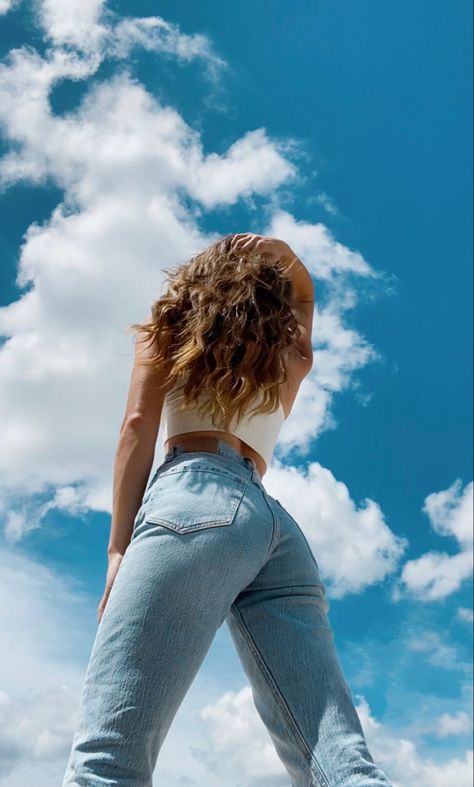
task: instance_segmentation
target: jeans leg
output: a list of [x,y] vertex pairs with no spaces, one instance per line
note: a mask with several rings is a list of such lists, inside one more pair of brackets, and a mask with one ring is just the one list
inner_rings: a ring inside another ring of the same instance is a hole
[[[160,749],[171,724],[209,649],[216,631],[224,621],[239,585],[239,566],[234,549],[239,533],[235,527],[218,527],[187,535],[172,532],[156,524],[140,526],[140,535],[131,542],[122,561],[96,634],[83,686],[78,721],[62,787],[151,787],[153,773]],[[245,549],[240,545],[241,563],[245,557]]]
[[340,668],[327,615],[328,607],[316,560],[302,532],[295,521],[277,501],[269,496],[280,530],[268,561],[254,580],[235,600],[227,617],[227,623],[239,657],[252,689],[255,707],[271,736],[278,754],[290,776],[294,787],[391,787],[387,776],[374,762],[368,750],[359,719],[354,707],[350,689]]

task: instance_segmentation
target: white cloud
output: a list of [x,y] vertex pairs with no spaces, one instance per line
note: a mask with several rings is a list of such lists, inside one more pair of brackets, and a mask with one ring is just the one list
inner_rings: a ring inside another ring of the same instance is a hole
[[20,2],[20,0],[0,0],[0,14],[4,14],[11,10],[13,10]]
[[[83,670],[81,655],[87,635],[91,636],[91,624],[95,624],[91,612],[91,598],[85,591],[66,582],[44,566],[12,550],[1,548],[0,553],[0,628],[2,632],[2,647],[0,651],[0,783],[13,787],[36,783],[40,786],[59,782],[62,764],[67,756]],[[33,777],[35,768],[49,772],[49,780],[43,781],[37,771],[37,782]]]
[[191,195],[207,208],[211,208],[221,205],[235,203],[238,199],[254,194],[269,194],[279,185],[295,176],[296,170],[293,164],[284,157],[286,146],[274,141],[270,146],[266,133],[262,128],[247,133],[230,147],[224,159],[216,153],[210,153],[200,167],[193,167],[189,170],[187,186]]
[[[380,276],[365,260],[361,254],[350,250],[345,246],[334,239],[330,230],[322,223],[311,224],[305,221],[299,221],[286,211],[280,209],[271,220],[270,233],[278,237],[283,237],[302,259],[314,275],[321,280],[331,280],[341,273],[353,273],[367,277],[376,277]],[[355,297],[355,292],[345,285],[348,299]]]
[[234,784],[235,778],[234,774],[238,774],[241,781],[250,787],[256,786],[261,787],[288,787],[288,774],[277,754],[269,734],[256,712],[250,687],[246,686],[239,692],[227,691],[217,701],[208,704],[200,710],[199,715],[206,725],[206,736],[205,746],[195,750],[195,757],[206,764],[208,768],[219,776],[225,784]]
[[319,192],[315,198],[317,202],[321,204],[326,211],[332,215],[339,215],[339,210],[329,195],[324,192]]
[[474,620],[474,615],[473,610],[468,608],[460,607],[457,611],[457,618],[462,621],[472,624]]
[[469,666],[458,659],[458,653],[456,647],[446,643],[446,638],[441,637],[439,633],[435,631],[425,631],[422,633],[413,637],[407,641],[407,646],[410,651],[427,653],[427,661],[435,667],[451,670],[461,669],[462,670],[469,670]]
[[472,723],[471,719],[467,713],[463,711],[460,711],[456,714],[443,713],[437,721],[436,728],[436,733],[439,737],[444,738],[450,736],[454,736],[469,733],[472,727]]
[[314,311],[312,339],[314,354],[314,362],[311,371],[303,381],[298,393],[290,418],[283,426],[279,443],[286,451],[295,448],[303,455],[310,451],[311,444],[324,430],[337,428],[337,422],[330,409],[334,395],[346,389],[352,384],[354,373],[380,357],[376,350],[355,330],[344,325],[344,305],[335,297],[330,297],[326,304],[320,305],[316,302]]
[[395,787],[446,787],[451,784],[457,787],[472,787],[473,752],[469,750],[465,752],[464,757],[444,760],[440,759],[435,760],[422,756],[413,742],[402,737],[398,737],[397,733],[386,727],[372,717],[369,707],[365,699],[361,698],[357,707],[369,748],[375,759],[389,774]]
[[182,32],[179,26],[168,22],[159,16],[119,18],[117,14],[108,8],[104,0],[36,0],[37,18],[44,31],[46,37],[56,48],[65,47],[72,47],[91,58],[97,63],[106,57],[125,59],[133,48],[137,46],[145,50],[171,56],[178,62],[187,63],[195,59],[202,59],[206,65],[208,75],[217,80],[226,66],[225,61],[213,52],[209,38],[202,34],[189,35]]
[[47,37],[56,45],[72,45],[89,51],[97,50],[106,34],[106,28],[100,21],[105,5],[104,0],[36,0],[36,5],[39,22],[42,26]]
[[[368,364],[381,360],[381,355],[358,331],[345,325],[345,312],[356,307],[359,296],[347,278],[348,274],[357,275],[360,283],[369,280],[384,280],[384,289],[388,292],[386,276],[372,269],[358,252],[354,252],[336,241],[324,225],[298,221],[287,211],[277,208],[263,234],[284,238],[305,263],[316,280],[312,338],[314,361],[312,369],[301,385],[290,419],[283,426],[278,445],[286,452],[293,449],[304,455],[310,451],[311,444],[324,430],[337,428],[337,422],[331,410],[334,395],[350,387],[356,390],[359,384],[354,378],[354,373]],[[324,283],[327,290],[324,301],[320,298],[318,280]],[[364,392],[355,395],[361,404],[365,404]]]
[[[199,759],[209,764],[221,778],[223,784],[234,784],[232,773],[237,772],[249,787],[258,787],[278,785],[285,787],[289,784],[288,777],[280,761],[276,759],[270,748],[271,740],[255,708],[250,688],[246,686],[240,692],[227,692],[216,701],[203,707],[200,714],[207,726],[207,745],[195,753]],[[462,759],[455,758],[438,761],[422,756],[414,743],[374,719],[365,698],[361,697],[356,709],[361,721],[370,751],[377,763],[386,771],[395,787],[445,787],[449,784],[454,784],[458,787],[471,787],[472,752],[467,751]]]
[[265,476],[267,488],[297,521],[307,538],[319,565],[324,581],[329,581],[329,595],[339,598],[348,593],[359,592],[369,585],[382,580],[395,570],[406,545],[406,541],[394,535],[384,520],[383,513],[376,502],[367,497],[359,508],[350,496],[347,486],[317,462],[310,462],[305,475],[291,466],[272,467]]
[[441,536],[454,538],[457,542],[459,551],[453,555],[443,552],[430,551],[418,558],[407,561],[403,568],[399,585],[394,592],[394,598],[399,599],[405,592],[426,601],[443,599],[458,589],[464,581],[472,577],[473,561],[473,482],[467,483],[463,490],[461,482],[458,478],[448,489],[427,496],[423,510],[428,516],[433,530]]
[[117,23],[110,37],[108,48],[109,54],[120,59],[125,58],[133,47],[137,46],[147,51],[158,52],[163,55],[170,55],[178,62],[187,63],[195,59],[201,58],[207,64],[208,72],[214,79],[218,79],[227,65],[225,61],[214,53],[208,37],[202,34],[187,35],[181,31],[177,25],[172,24],[157,16],[138,18],[129,18],[123,19]]

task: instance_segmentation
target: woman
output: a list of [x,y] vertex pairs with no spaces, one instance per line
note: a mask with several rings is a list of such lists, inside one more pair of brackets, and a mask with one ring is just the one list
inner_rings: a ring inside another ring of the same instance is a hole
[[[99,624],[84,682],[78,719],[63,787],[151,787],[153,771],[166,734],[209,649],[217,629],[226,621],[253,693],[254,702],[294,787],[388,787],[388,778],[373,762],[337,658],[327,614],[328,606],[316,559],[297,523],[261,483],[282,424],[289,415],[301,383],[312,366],[311,331],[315,292],[310,274],[284,241],[246,233],[227,236],[175,270],[165,293],[153,306],[149,321],[131,326],[138,334],[129,395],[115,462],[113,508],[106,587],[98,609]],[[166,456],[147,485],[162,413],[167,425]]]

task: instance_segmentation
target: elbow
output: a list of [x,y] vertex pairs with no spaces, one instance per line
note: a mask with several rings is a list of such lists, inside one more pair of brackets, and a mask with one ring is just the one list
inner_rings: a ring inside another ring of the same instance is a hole
[[140,412],[131,412],[125,416],[121,426],[121,432],[126,431],[132,431],[137,432],[143,429],[147,422],[146,417]]

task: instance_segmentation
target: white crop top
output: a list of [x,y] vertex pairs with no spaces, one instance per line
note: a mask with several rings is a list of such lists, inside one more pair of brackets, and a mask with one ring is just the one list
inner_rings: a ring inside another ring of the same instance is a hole
[[[285,418],[281,401],[274,413],[255,413],[250,416],[244,416],[240,422],[234,417],[229,426],[228,432],[234,435],[246,443],[254,450],[261,455],[267,465],[271,460],[278,435]],[[163,419],[166,425],[166,433],[165,440],[174,435],[192,431],[201,431],[205,430],[222,431],[212,424],[211,418],[209,414],[200,415],[197,409],[203,400],[202,393],[198,400],[183,410],[178,409],[183,401],[183,394],[179,387],[175,387],[166,393],[163,405]],[[250,409],[254,407],[255,402],[251,402]]]

